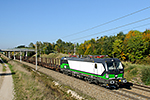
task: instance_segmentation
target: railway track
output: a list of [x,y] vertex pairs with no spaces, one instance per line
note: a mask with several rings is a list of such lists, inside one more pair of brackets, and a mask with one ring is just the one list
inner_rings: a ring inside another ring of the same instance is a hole
[[[114,92],[120,95],[126,96],[127,97],[131,99],[135,99],[138,100],[136,99],[143,100],[150,100],[150,87],[142,85],[134,84],[131,86],[129,87],[131,88],[127,87],[121,88],[114,90],[111,91]],[[131,82],[130,84],[132,84]]]
[[116,94],[122,95],[131,99],[135,99],[138,100],[136,99],[142,100],[146,100],[144,99],[149,100],[150,100],[150,93],[142,93],[141,91],[137,90],[135,91],[131,89],[131,90],[124,89],[120,89],[118,90],[113,90],[113,92],[118,93]]
[[135,85],[131,88],[135,88],[143,91],[150,92],[150,88],[148,87],[143,87],[142,85],[138,86]]
[[[115,89],[106,89],[104,86],[103,90],[108,91],[110,92],[108,93],[114,93],[115,95],[119,95],[125,97],[125,99],[140,100],[150,100],[150,89],[148,88],[146,87],[148,86],[144,86],[144,89],[142,84],[142,87],[141,85],[137,86],[134,86],[134,83],[132,87],[132,85],[129,87],[130,86],[124,87],[123,87]],[[96,84],[97,88],[103,88],[101,87],[100,87],[97,85]],[[131,84],[133,83],[129,83]]]
[[[118,95],[124,98],[124,99],[128,99],[141,100],[150,100],[150,87],[145,86],[136,84],[135,84],[131,85],[131,86],[127,88],[128,87],[123,87],[116,89],[108,89],[101,87],[97,85],[96,86],[98,90],[99,88],[102,92],[102,90],[106,92],[107,94],[107,92],[110,93],[114,94],[114,95],[118,96]],[[54,64],[53,66],[55,66]],[[132,84],[131,82],[130,84]]]
[[150,89],[150,86],[141,85],[133,83],[135,84],[132,85],[145,88]]

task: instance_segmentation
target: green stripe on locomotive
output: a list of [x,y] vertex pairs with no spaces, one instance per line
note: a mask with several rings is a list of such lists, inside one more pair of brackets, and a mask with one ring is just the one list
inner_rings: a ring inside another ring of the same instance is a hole
[[[71,69],[70,70],[69,64],[63,63],[60,65],[60,68],[64,69],[64,68],[69,70],[75,72],[82,74],[84,74],[86,76],[91,76],[99,78],[108,80],[111,79],[115,79],[115,75],[116,74],[108,74],[109,76],[110,77],[106,78],[106,73],[102,76],[103,75],[98,75],[90,73],[77,70]],[[119,74],[118,75],[116,78],[123,78],[123,73],[121,73]]]
[[60,65],[60,68],[65,68],[66,66],[66,69],[70,69],[69,64],[63,63]]
[[[109,79],[115,79],[115,74],[107,74],[109,75]],[[117,78],[123,78],[123,73],[119,73],[121,74],[118,74]]]

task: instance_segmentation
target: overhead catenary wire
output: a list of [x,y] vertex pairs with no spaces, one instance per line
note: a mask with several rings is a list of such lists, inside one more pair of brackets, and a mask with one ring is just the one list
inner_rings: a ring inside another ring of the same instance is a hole
[[69,37],[75,35],[88,31],[96,28],[102,26],[113,22],[124,18],[132,15],[140,12],[150,8],[150,6],[147,7],[142,9],[141,9],[137,11],[131,13],[123,16],[109,21],[99,25],[89,28],[79,32],[68,35],[61,37],[64,38]]
[[[145,26],[150,25],[150,23],[146,23],[148,24],[145,24],[134,27],[122,30],[120,32],[122,31],[133,30],[133,29]],[[118,32],[114,32],[112,33],[116,33]],[[110,35],[109,33],[108,35]]]
[[[122,30],[120,32],[129,30],[133,30],[133,29],[145,26],[150,25],[150,23],[146,23],[148,24],[145,24],[134,27]],[[113,32],[113,35],[114,34],[118,33],[117,32]],[[112,33],[108,33],[110,34],[106,34],[108,35],[112,34]],[[81,40],[77,42],[79,42],[82,40],[80,39]]]
[[94,35],[103,33],[107,32],[120,28],[130,25],[144,21],[150,19],[150,17],[147,18],[133,22],[123,25],[110,29],[96,33],[84,36],[79,38],[73,39],[70,41],[78,40],[82,38],[82,39],[86,37],[93,36]]
[[[120,32],[129,30],[133,30],[133,29],[145,26],[150,25],[150,23],[146,23],[148,24],[145,24],[134,27],[122,30],[120,30]],[[118,33],[117,32],[113,32],[113,35],[114,34]],[[77,42],[84,41],[80,39],[78,39],[81,40]],[[108,33],[110,34],[106,34],[108,35],[112,34],[112,33]]]

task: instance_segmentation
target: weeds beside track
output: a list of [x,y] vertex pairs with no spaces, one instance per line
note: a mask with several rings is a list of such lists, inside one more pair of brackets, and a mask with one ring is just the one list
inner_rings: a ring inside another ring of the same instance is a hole
[[14,74],[12,75],[13,77],[14,83],[15,95],[15,99],[18,100],[27,99],[48,100],[55,100],[53,99],[60,100],[65,100],[63,99],[70,100],[74,100],[74,98],[70,97],[72,96],[68,94],[62,90],[57,86],[53,83],[53,79],[50,77],[46,75],[39,72],[34,71],[29,67],[25,65],[16,63],[16,62],[11,61],[9,65],[9,67]]

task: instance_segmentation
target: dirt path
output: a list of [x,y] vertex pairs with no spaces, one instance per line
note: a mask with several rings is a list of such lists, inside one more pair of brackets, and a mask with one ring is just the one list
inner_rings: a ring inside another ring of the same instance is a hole
[[[3,77],[5,77],[0,75],[0,89],[3,81]],[[2,72],[2,67],[3,69],[1,62],[0,64],[0,72]]]
[[6,72],[3,72],[2,69],[2,65],[0,65],[0,79],[3,78],[3,80],[1,84],[0,91],[0,100],[12,100],[14,98],[13,91],[13,81],[11,72],[9,68],[8,67],[7,65],[6,68]]

